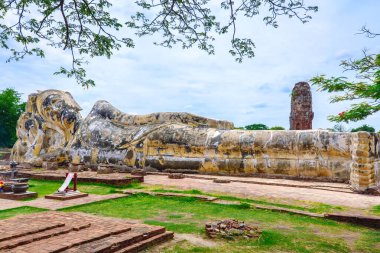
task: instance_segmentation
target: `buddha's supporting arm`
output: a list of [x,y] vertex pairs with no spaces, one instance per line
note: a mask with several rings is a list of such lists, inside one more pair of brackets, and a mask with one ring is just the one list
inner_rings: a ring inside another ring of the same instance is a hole
[[208,127],[220,129],[233,129],[234,127],[232,122],[211,119],[188,113],[182,112],[163,112],[155,113],[144,115],[132,115],[124,113],[114,107],[106,101],[98,101],[94,106],[89,116],[100,116],[112,120],[113,123],[131,126],[141,126],[149,124],[177,123],[180,123],[196,127]]

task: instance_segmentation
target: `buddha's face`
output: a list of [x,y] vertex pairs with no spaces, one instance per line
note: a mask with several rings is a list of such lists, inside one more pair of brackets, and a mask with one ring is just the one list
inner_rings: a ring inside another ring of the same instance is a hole
[[18,121],[16,131],[17,137],[24,142],[28,140],[29,138],[27,137],[35,136],[36,134],[36,130],[38,127],[35,121],[31,118],[31,114],[29,113],[25,113],[23,114],[22,114]]

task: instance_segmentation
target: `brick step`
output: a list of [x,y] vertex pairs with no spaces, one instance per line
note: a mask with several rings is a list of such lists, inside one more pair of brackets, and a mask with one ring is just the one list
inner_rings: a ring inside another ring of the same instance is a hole
[[[0,220],[0,230],[4,239],[13,236],[11,239],[0,242],[1,247],[0,253],[55,253],[59,252],[72,253],[78,253],[95,252],[99,253],[126,252],[135,252],[173,237],[172,233],[166,231],[164,227],[132,223],[122,219],[107,217],[103,217],[81,213],[74,213],[56,212],[52,211],[33,214],[22,215],[4,220]],[[15,230],[19,233],[8,233]]]
[[24,250],[29,253],[43,253],[47,252],[54,253],[62,252],[68,249],[87,243],[102,239],[109,236],[123,233],[131,230],[131,227],[125,226],[119,226],[115,224],[108,224],[108,226],[105,224],[93,224],[89,227],[78,231],[72,231],[69,233],[59,235],[45,240],[32,242],[23,246],[14,248],[14,251],[7,251],[10,252],[20,252]]
[[165,232],[165,233],[154,236],[140,242],[127,247],[117,251],[113,251],[113,253],[134,253],[139,252],[157,244],[173,239],[174,235],[174,233],[172,232]]
[[[79,253],[77,252],[86,253],[110,253],[138,243],[158,235],[165,234],[165,228],[161,227],[157,227],[149,228],[140,226],[135,226],[137,227],[132,227],[132,230],[126,233],[121,234],[114,236],[107,237],[93,242],[86,243],[76,247],[71,248],[62,252],[63,253]],[[146,232],[142,233],[143,228]]]
[[78,231],[88,227],[92,224],[88,223],[86,224],[81,224],[77,226],[71,227],[73,226],[62,226],[51,229],[49,229],[36,233],[34,233],[11,239],[6,241],[0,242],[0,250],[10,249],[15,248],[19,246],[29,244],[33,242],[38,241],[45,239],[50,238],[64,234],[70,233],[72,231]]
[[38,233],[41,232],[65,226],[65,224],[61,222],[57,222],[59,223],[48,224],[50,225],[44,224],[40,224],[37,226],[32,226],[30,223],[26,224],[18,224],[18,226],[13,228],[7,228],[6,230],[2,229],[0,231],[0,243],[4,241],[8,241],[8,240],[25,236]]

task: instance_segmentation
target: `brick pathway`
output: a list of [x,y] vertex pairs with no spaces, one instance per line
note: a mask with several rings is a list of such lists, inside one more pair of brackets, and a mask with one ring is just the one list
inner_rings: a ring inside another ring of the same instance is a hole
[[14,208],[22,206],[25,206],[25,203],[23,202],[12,200],[0,199],[0,210],[2,210]]
[[136,252],[145,248],[173,238],[173,233],[164,231],[166,229],[162,227],[131,223],[125,220],[95,216],[81,213],[67,213],[51,211],[49,212],[38,213],[19,216],[0,221],[0,252],[14,253],[18,252],[39,253],[59,252],[74,253],[97,252]]
[[81,198],[63,201],[42,198],[38,198],[34,200],[28,201],[20,201],[12,200],[0,199],[0,210],[4,210],[24,206],[28,206],[48,209],[51,210],[56,210],[61,208],[73,206],[90,203],[103,200],[112,199],[118,198],[127,196],[124,194],[116,194],[98,195],[94,195],[90,194],[89,196]]
[[61,208],[73,206],[90,203],[103,200],[112,199],[123,197],[125,197],[125,194],[115,194],[99,195],[95,195],[89,194],[89,196],[81,198],[69,200],[62,201],[42,198],[38,198],[34,200],[30,201],[23,202],[22,204],[25,206],[30,206],[35,207],[44,208],[52,210],[56,210]]
[[[249,178],[229,177],[219,177],[239,180],[237,181],[245,180],[251,182],[233,182],[225,184],[221,184],[215,183],[211,180],[196,178],[170,179],[166,176],[162,175],[147,175],[144,180],[146,184],[155,185],[173,186],[184,189],[196,189],[207,192],[214,192],[230,194],[248,198],[253,197],[279,198],[284,199],[292,199],[324,203],[332,205],[345,206],[357,208],[368,208],[375,205],[380,205],[380,196],[375,196],[356,194],[349,190],[347,184],[333,183],[309,182],[296,181],[292,180],[274,179]],[[202,177],[214,178],[214,176],[206,176],[202,175]],[[276,185],[276,183],[281,183],[282,185]],[[272,181],[274,185],[269,185]]]

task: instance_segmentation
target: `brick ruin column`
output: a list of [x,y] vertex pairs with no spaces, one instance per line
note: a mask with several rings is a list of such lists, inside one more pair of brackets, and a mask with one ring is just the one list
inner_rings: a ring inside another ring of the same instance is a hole
[[312,121],[314,117],[314,114],[312,110],[312,96],[310,86],[307,82],[300,82],[295,84],[291,94],[291,111],[289,119],[290,121],[290,130],[305,130],[312,129]]
[[377,185],[375,175],[375,165],[376,145],[377,139],[375,135],[367,132],[359,132],[355,133],[352,133],[351,142],[351,146],[352,160],[351,164],[350,185],[353,190],[360,193],[373,193],[377,192]]

